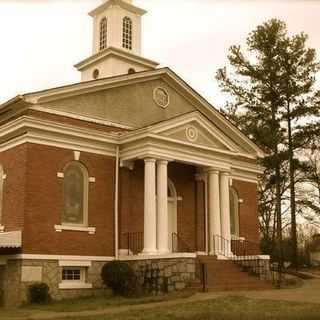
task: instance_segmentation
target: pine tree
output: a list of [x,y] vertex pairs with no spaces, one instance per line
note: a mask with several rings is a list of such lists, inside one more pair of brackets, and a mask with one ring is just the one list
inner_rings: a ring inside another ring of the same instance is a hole
[[[232,120],[269,155],[262,162],[269,174],[265,183],[275,190],[275,209],[278,244],[281,258],[282,225],[281,212],[282,201],[281,197],[283,181],[289,178],[291,223],[291,239],[294,252],[292,262],[296,267],[297,261],[296,209],[295,192],[295,173],[299,165],[299,159],[293,154],[302,147],[309,127],[313,125],[309,121],[317,119],[319,107],[315,103],[315,97],[318,93],[313,89],[315,82],[315,76],[319,66],[316,60],[315,50],[306,48],[307,36],[303,33],[290,37],[287,32],[285,23],[276,19],[272,19],[257,27],[247,38],[247,55],[243,53],[240,46],[232,46],[228,57],[232,72],[227,72],[227,68],[219,69],[217,73],[217,78],[224,92],[230,94],[233,98],[226,107],[225,113]],[[289,163],[289,172],[283,172],[282,168],[285,161]]]

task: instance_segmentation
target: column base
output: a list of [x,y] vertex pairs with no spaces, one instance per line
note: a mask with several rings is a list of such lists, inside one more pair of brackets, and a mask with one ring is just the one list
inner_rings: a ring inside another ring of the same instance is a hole
[[141,255],[159,255],[159,252],[156,250],[149,249],[145,249],[140,253],[138,254]]
[[171,251],[167,250],[158,250],[158,254],[165,255],[172,253]]

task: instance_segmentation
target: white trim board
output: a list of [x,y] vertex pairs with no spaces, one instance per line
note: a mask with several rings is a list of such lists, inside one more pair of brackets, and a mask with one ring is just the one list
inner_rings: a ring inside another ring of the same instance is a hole
[[93,287],[94,286],[90,283],[78,282],[63,282],[59,283],[59,289],[68,290],[86,289],[92,289]]
[[62,267],[91,267],[92,265],[92,261],[84,260],[59,260],[59,266]]
[[170,254],[162,254],[146,255],[142,254],[137,255],[119,256],[119,260],[122,261],[129,261],[148,260],[168,259],[188,258],[196,258],[198,254],[194,253],[172,253]]
[[54,255],[34,254],[18,254],[14,255],[10,255],[4,256],[2,257],[8,260],[55,260],[60,261],[58,260],[78,261],[112,261],[116,259],[112,256],[88,256],[66,255]]
[[116,123],[111,121],[100,118],[90,116],[81,115],[77,113],[61,111],[50,108],[35,105],[29,108],[31,110],[37,111],[50,114],[66,117],[72,119],[74,119],[92,123],[104,125],[109,127],[113,127],[128,130],[133,130],[137,129],[136,127],[120,123]]

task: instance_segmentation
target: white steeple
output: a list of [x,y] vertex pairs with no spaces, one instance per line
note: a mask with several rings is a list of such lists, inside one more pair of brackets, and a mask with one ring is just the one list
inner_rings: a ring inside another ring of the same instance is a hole
[[86,81],[101,78],[142,71],[149,70],[156,68],[158,63],[141,57],[141,18],[146,12],[146,11],[133,5],[131,0],[108,0],[92,11],[88,14],[93,18],[93,55],[75,66],[82,74],[82,81]]

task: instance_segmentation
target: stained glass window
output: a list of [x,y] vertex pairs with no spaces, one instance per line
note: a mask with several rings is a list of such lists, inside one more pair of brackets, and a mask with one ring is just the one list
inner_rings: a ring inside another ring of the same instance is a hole
[[88,173],[86,168],[79,162],[73,161],[67,165],[64,171],[64,181],[63,186],[64,200],[63,223],[71,225],[87,225],[87,212],[88,190]]

